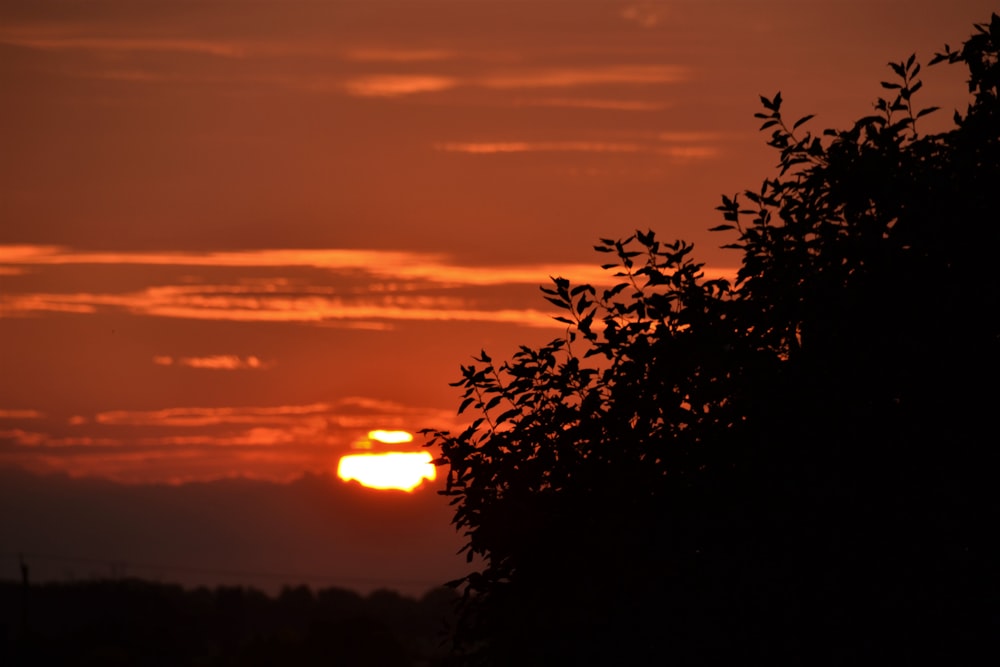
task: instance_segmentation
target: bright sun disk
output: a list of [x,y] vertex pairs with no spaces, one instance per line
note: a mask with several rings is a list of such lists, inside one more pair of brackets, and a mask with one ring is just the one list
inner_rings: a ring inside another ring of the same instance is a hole
[[338,465],[337,474],[344,482],[354,480],[367,487],[377,489],[395,489],[411,491],[421,484],[424,479],[432,481],[436,478],[436,471],[430,452],[390,452],[374,454],[370,453],[346,455],[341,458]]

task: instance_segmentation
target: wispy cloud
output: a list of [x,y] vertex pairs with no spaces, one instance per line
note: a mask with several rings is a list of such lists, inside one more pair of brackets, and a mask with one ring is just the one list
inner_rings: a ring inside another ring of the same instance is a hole
[[85,36],[5,33],[0,32],[0,43],[25,48],[40,50],[69,50],[103,52],[139,52],[190,53],[231,58],[246,56],[246,47],[233,43],[219,41],[187,39],[149,38],[93,37]]
[[[288,322],[309,323],[393,320],[398,321],[457,321],[506,323],[532,327],[559,327],[548,313],[532,309],[481,309],[456,307],[454,298],[410,297],[404,295],[390,299],[372,300],[349,299],[340,297],[255,295],[243,297],[231,294],[221,294],[216,290],[204,293],[199,286],[176,285],[152,287],[143,291],[124,294],[53,294],[3,295],[0,299],[6,316],[36,314],[46,312],[95,313],[102,309],[121,309],[136,315],[189,319],[247,322]],[[441,305],[431,305],[427,302],[439,301]]]
[[583,67],[546,67],[522,68],[464,76],[458,76],[435,73],[420,73],[398,74],[388,73],[372,74],[350,78],[344,84],[344,89],[347,94],[364,97],[393,97],[418,93],[437,92],[460,87],[473,87],[500,90],[531,89],[563,89],[603,85],[629,85],[679,83],[688,79],[690,75],[688,68],[676,65],[614,65]]
[[32,447],[41,445],[46,443],[48,439],[47,434],[25,430],[18,428],[13,429],[0,429],[0,441],[8,440],[19,446],[26,447]]
[[504,89],[531,88],[564,88],[586,86],[616,84],[654,84],[683,82],[689,78],[690,73],[688,68],[676,65],[650,64],[652,65],[615,65],[584,67],[536,68],[489,74],[475,80],[476,84],[491,88]]
[[654,151],[659,154],[680,160],[704,160],[719,157],[720,151],[718,148],[710,146],[667,146]]
[[[51,450],[88,448],[105,450],[111,448],[141,449],[148,452],[157,449],[212,448],[273,447],[295,445],[304,442],[315,443],[317,436],[325,433],[325,422],[320,429],[312,428],[307,424],[287,424],[281,427],[262,426],[245,428],[231,432],[212,433],[208,431],[187,435],[173,435],[139,436],[131,434],[121,437],[73,436],[54,436],[41,432],[34,432],[17,429],[0,431],[0,441],[9,440],[19,447]],[[156,424],[168,428],[171,424]]]
[[343,269],[360,269],[383,264],[417,264],[441,260],[442,255],[393,251],[340,249],[272,249],[225,252],[186,253],[182,252],[109,252],[77,251],[63,246],[43,245],[0,245],[0,265],[75,264],[133,264],[163,266],[262,267],[301,267]]
[[[448,263],[439,255],[386,251],[358,250],[263,250],[217,253],[116,253],[84,252],[49,246],[0,246],[0,265],[25,266],[91,265],[205,267],[242,270],[251,268],[322,269],[329,272],[329,283],[316,285],[279,277],[248,280],[243,273],[235,284],[191,282],[178,274],[175,284],[158,284],[127,292],[45,292],[6,290],[0,297],[4,316],[35,316],[46,313],[92,314],[117,310],[143,316],[245,322],[292,322],[383,329],[388,323],[406,321],[455,321],[504,323],[530,327],[561,328],[548,310],[484,301],[469,291],[473,288],[547,284],[550,276],[567,278],[575,282],[603,286],[619,282],[612,272],[584,264],[537,264],[513,266],[465,266]],[[564,144],[458,144],[449,149],[473,152],[520,152],[534,150],[583,150],[632,151],[631,144],[593,145],[583,142]],[[264,362],[225,356],[170,360],[190,367],[223,369],[262,368]],[[699,156],[704,149],[694,144],[672,149]]]
[[539,152],[587,152],[632,153],[641,152],[645,149],[640,144],[616,142],[571,141],[546,141],[538,142],[517,141],[513,142],[447,142],[435,144],[434,148],[441,151],[477,154]]
[[299,405],[231,407],[184,407],[145,411],[120,410],[100,412],[93,417],[94,422],[107,425],[198,427],[227,424],[268,424],[273,425],[299,423],[305,418],[325,417],[335,408],[331,403],[314,403]]
[[7,441],[12,443],[19,447],[30,448],[52,448],[121,447],[127,445],[126,441],[119,438],[114,438],[87,436],[53,436],[44,432],[30,431],[21,429],[0,430],[0,442]]
[[370,75],[372,76],[359,77],[348,80],[344,85],[345,91],[351,95],[361,97],[396,97],[420,93],[437,92],[457,87],[460,83],[458,79],[446,76],[426,75]]
[[[691,77],[690,69],[682,65],[658,63],[600,64],[581,66],[556,66],[525,63],[504,67],[499,64],[521,61],[522,55],[440,47],[363,46],[345,49],[315,40],[255,40],[223,38],[187,33],[164,36],[137,29],[125,34],[114,34],[119,28],[89,24],[68,24],[0,26],[0,44],[38,51],[76,52],[69,55],[91,56],[64,71],[76,76],[137,84],[195,82],[261,86],[323,94],[336,93],[365,98],[395,98],[448,91],[457,88],[501,90],[565,90],[598,86],[655,85],[683,82]],[[205,69],[174,60],[169,67],[152,67],[146,54],[198,55],[233,61],[246,61],[246,65],[227,67],[224,73],[207,74]],[[540,105],[630,111],[651,110],[664,107],[656,102],[604,99],[547,101]],[[323,64],[321,68],[288,67],[289,56]],[[256,66],[261,59],[267,60],[268,67]]]
[[638,2],[627,6],[623,8],[620,15],[625,20],[636,24],[643,28],[654,28],[662,24],[667,16],[667,11],[666,3],[662,2]]
[[52,294],[31,293],[14,295],[9,293],[0,294],[0,312],[7,317],[12,317],[25,314],[46,312],[51,313],[93,314],[99,311],[94,301],[99,300],[107,301],[109,297],[95,297],[90,299],[86,297],[94,295]]
[[[231,60],[274,57],[297,57],[335,59],[363,62],[390,62],[399,63],[441,60],[445,52],[434,50],[359,49],[346,52],[326,38],[282,38],[273,33],[268,37],[252,38],[214,37],[202,30],[179,29],[167,35],[160,26],[107,24],[96,21],[85,21],[13,23],[0,26],[0,44],[38,51],[60,51],[99,58],[101,62],[129,62],[129,57],[147,54],[163,54],[200,55]],[[78,74],[85,74],[87,70],[76,70]]]
[[627,142],[597,141],[508,141],[506,142],[443,142],[435,144],[434,148],[439,151],[485,155],[494,154],[541,152],[580,152],[603,153],[641,153],[658,155],[683,160],[696,160],[716,158],[720,153],[719,149],[713,146],[684,145],[680,146],[668,146]]
[[428,416],[453,422],[453,412],[425,408],[372,397],[348,396],[332,402],[271,406],[174,407],[155,410],[116,410],[100,412],[93,416],[92,421],[99,424],[118,426],[151,426],[187,428],[226,425],[246,425],[280,427],[297,424],[305,424],[315,430],[329,426],[369,430],[376,429],[415,428],[414,422]]
[[42,419],[45,415],[41,411],[30,409],[0,409],[0,419]]
[[153,364],[164,366],[183,366],[198,369],[221,370],[260,370],[268,368],[272,365],[262,361],[256,356],[251,355],[244,357],[237,355],[214,355],[202,357],[181,357],[177,358],[167,355],[158,355],[153,357]]
[[7,266],[16,269],[27,266],[62,265],[126,265],[237,268],[307,268],[328,270],[334,272],[362,272],[382,279],[409,280],[419,279],[442,285],[494,285],[514,283],[537,284],[549,275],[580,276],[584,279],[600,282],[607,279],[604,273],[587,264],[563,264],[468,266],[450,263],[445,255],[428,253],[356,249],[273,249],[196,253],[166,252],[103,252],[81,251],[59,246],[27,245],[0,246],[0,267]]

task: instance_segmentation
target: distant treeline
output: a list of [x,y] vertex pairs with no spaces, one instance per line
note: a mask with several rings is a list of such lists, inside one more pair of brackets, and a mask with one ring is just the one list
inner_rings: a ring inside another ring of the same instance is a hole
[[417,600],[385,589],[363,596],[345,589],[329,588],[316,591],[306,587],[289,587],[273,598],[253,588],[230,587],[186,589],[180,586],[132,579],[30,585],[10,581],[0,582],[0,665],[214,665],[237,666],[268,665],[309,665],[404,666],[440,664],[449,649],[442,642],[452,614],[453,591],[435,588]]

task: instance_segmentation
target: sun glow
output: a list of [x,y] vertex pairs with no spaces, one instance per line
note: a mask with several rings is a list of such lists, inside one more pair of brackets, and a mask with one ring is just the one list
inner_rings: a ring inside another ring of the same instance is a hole
[[368,433],[368,439],[385,444],[400,444],[412,442],[414,438],[412,434],[406,431],[396,430],[373,430]]
[[436,477],[436,470],[429,452],[396,452],[355,454],[343,456],[338,463],[337,475],[345,482],[353,480],[364,486],[375,489],[397,489],[411,492],[425,480],[433,481]]

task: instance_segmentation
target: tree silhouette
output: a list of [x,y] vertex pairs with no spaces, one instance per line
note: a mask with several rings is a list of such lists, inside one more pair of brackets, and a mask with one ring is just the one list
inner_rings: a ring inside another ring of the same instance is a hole
[[455,637],[457,662],[471,664],[638,664],[645,661],[711,664],[726,660],[840,664],[880,660],[897,664],[931,656],[961,662],[999,631],[997,556],[990,534],[1000,525],[994,411],[1000,340],[996,256],[1000,241],[999,18],[994,14],[957,52],[947,48],[933,59],[967,66],[971,103],[945,134],[920,135],[919,118],[936,110],[912,106],[921,84],[915,56],[896,64],[874,111],[844,130],[807,131],[808,116],[789,124],[781,113],[782,96],[763,97],[762,127],[780,156],[778,174],[753,191],[722,199],[723,226],[743,260],[735,282],[706,278],[686,242],[664,243],[651,231],[596,245],[621,282],[607,291],[555,277],[544,297],[562,310],[567,335],[539,348],[524,347],[499,366],[484,352],[462,371],[463,403],[481,413],[462,434],[431,430],[430,444],[440,446],[457,527],[466,534],[469,558],[483,557],[485,567],[461,580],[465,593]]
[[287,587],[275,598],[253,588],[235,587],[184,589],[178,585],[124,578],[114,580],[52,582],[31,585],[33,615],[29,626],[18,623],[22,583],[0,580],[0,657],[2,665],[219,665],[230,666],[281,665],[304,666],[342,664],[360,667],[393,667],[441,664],[445,656],[440,640],[455,592],[438,588],[417,599],[377,590],[365,597],[347,589],[329,588],[314,592],[306,587]]

